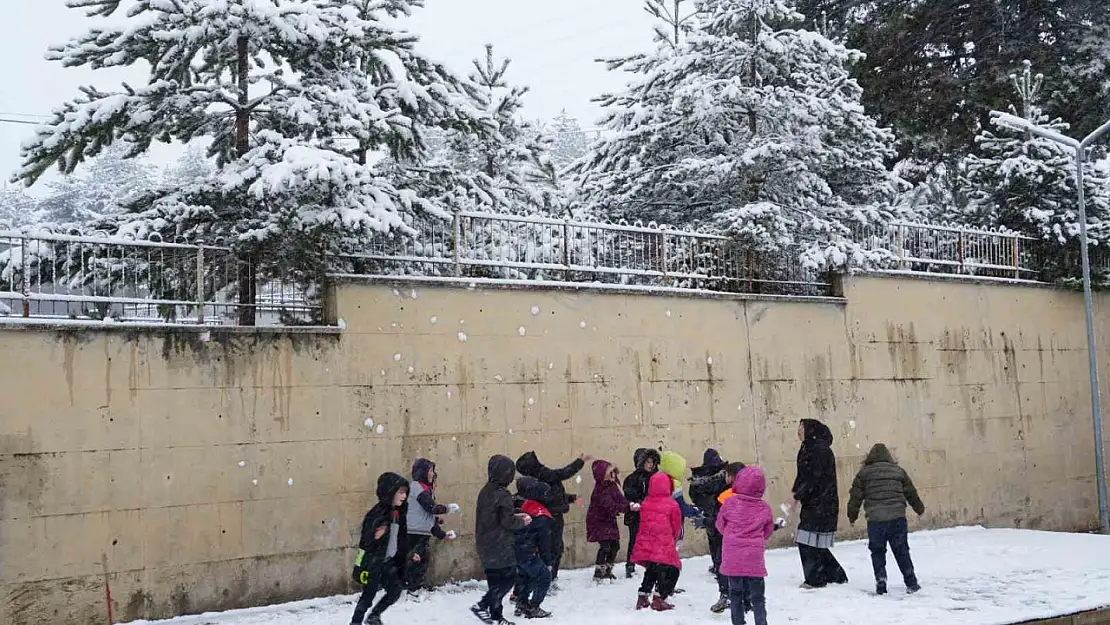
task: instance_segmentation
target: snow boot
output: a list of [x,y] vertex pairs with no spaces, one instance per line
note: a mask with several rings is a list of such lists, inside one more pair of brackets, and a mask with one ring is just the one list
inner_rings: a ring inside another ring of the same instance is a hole
[[660,595],[657,594],[653,596],[650,608],[655,611],[668,611],[674,609],[675,606],[665,601]]
[[489,624],[495,623],[487,609],[477,604],[470,608],[470,610],[478,619],[484,623]]
[[525,613],[526,618],[531,619],[537,619],[550,618],[552,614],[538,606],[530,607]]
[[382,621],[380,615],[370,614],[366,621],[366,625],[382,625]]
[[729,596],[725,594],[721,594],[717,602],[711,606],[710,611],[715,614],[721,614],[730,609],[730,601]]
[[617,579],[613,572],[614,565],[610,564],[606,564],[604,568],[604,579],[611,581],[615,581]]
[[916,583],[907,586],[907,594],[915,594],[921,590],[921,586]]
[[645,593],[638,593],[637,603],[636,606],[636,610],[639,610],[647,608],[650,606],[650,602],[649,595]]
[[635,565],[631,564],[627,564],[625,567],[625,579],[633,579],[635,576]]
[[605,579],[605,565],[596,565],[593,575],[593,579],[595,583],[599,583]]
[[887,594],[887,584],[886,580],[877,580],[876,585],[876,594],[881,596]]

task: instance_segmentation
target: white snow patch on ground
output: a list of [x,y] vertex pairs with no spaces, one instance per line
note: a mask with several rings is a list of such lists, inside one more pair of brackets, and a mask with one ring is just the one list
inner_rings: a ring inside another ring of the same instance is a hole
[[[914,596],[906,595],[892,557],[888,557],[891,595],[875,597],[866,542],[839,543],[833,550],[852,580],[844,586],[808,591],[800,589],[801,572],[796,549],[769,551],[767,597],[770,623],[811,623],[823,625],[855,625],[874,623],[899,623],[905,625],[1002,625],[1110,606],[1110,537],[1001,529],[959,528],[913,534],[909,542],[923,590]],[[543,604],[555,614],[549,623],[619,625],[705,623],[729,624],[728,614],[712,615],[708,609],[718,594],[708,570],[708,557],[686,559],[679,585],[687,591],[672,598],[678,609],[666,614],[633,610],[639,578],[596,587],[591,579],[592,569],[568,572],[560,576],[561,591]],[[163,622],[174,625],[330,625],[349,623],[355,595],[215,614],[185,617]],[[450,585],[422,599],[404,598],[382,616],[385,625],[473,625],[479,622],[467,611],[484,593],[485,583],[470,581]],[[507,617],[514,620],[506,599]]]

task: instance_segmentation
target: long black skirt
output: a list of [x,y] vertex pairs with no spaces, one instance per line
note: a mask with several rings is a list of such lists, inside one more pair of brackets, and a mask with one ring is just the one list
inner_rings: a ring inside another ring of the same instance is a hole
[[803,569],[806,585],[817,588],[826,586],[831,583],[836,584],[847,584],[848,578],[843,568],[829,549],[813,547],[798,543],[798,547]]

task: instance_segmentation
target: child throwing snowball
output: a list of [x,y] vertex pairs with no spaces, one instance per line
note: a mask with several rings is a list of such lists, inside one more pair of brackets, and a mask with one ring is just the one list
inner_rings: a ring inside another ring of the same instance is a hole
[[425,586],[426,575],[430,564],[429,544],[432,537],[442,540],[454,540],[455,532],[445,532],[440,526],[442,522],[440,516],[458,512],[460,507],[456,504],[441,505],[437,503],[435,497],[435,488],[437,475],[435,463],[425,458],[419,458],[414,462],[412,470],[413,480],[409,486],[410,498],[415,505],[408,505],[407,526],[409,538],[408,565],[406,572],[406,586],[410,595],[414,595],[422,588],[431,591],[433,587]]
[[640,507],[638,504],[630,504],[623,494],[620,484],[618,468],[605,460],[595,460],[591,466],[595,481],[586,517],[587,533],[587,542],[599,544],[595,565],[594,581],[615,580],[613,569],[616,557],[620,549],[620,536],[617,517]]
[[[363,588],[352,618],[352,625],[363,625],[364,621],[369,625],[381,625],[381,615],[400,598],[402,590],[402,578],[407,556],[407,539],[406,522],[408,487],[408,480],[396,473],[384,473],[378,479],[376,491],[378,503],[369,510],[363,520],[358,552],[352,576]],[[385,594],[377,604],[370,610],[378,590],[384,590]],[[370,613],[368,620],[366,614],[369,609]]]
[[716,526],[723,538],[722,555],[720,573],[728,578],[732,625],[745,625],[745,604],[750,604],[756,625],[766,625],[765,580],[767,573],[765,558],[766,544],[776,527],[770,507],[763,499],[766,488],[766,479],[759,467],[747,466],[733,480],[733,496],[726,499],[716,519]]
[[665,601],[675,590],[682,565],[676,545],[682,534],[683,517],[678,503],[672,495],[674,481],[668,474],[659,471],[650,478],[647,497],[641,506],[639,531],[632,556],[633,563],[644,566],[646,570],[639,590],[636,609],[650,608],[656,611],[672,610],[675,606]]
[[925,508],[912,481],[904,469],[899,466],[886,446],[878,442],[871,449],[853,482],[847,512],[850,523],[855,524],[862,504],[866,512],[869,544],[876,583],[876,592],[880,595],[887,593],[886,550],[888,542],[902,574],[907,591],[915,594],[920,588],[911,559],[908,543],[908,527],[905,510],[908,503],[918,515],[924,514]]

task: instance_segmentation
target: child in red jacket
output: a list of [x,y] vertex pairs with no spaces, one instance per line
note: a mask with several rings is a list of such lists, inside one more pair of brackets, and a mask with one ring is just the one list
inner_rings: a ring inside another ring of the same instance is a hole
[[642,565],[646,567],[643,583],[640,588],[636,608],[642,609],[650,606],[654,611],[672,610],[675,606],[665,601],[674,592],[682,566],[677,547],[677,542],[682,534],[683,517],[678,503],[672,496],[673,480],[666,474],[661,472],[652,475],[649,483],[648,494],[640,509],[640,526],[632,556],[633,563]]
[[597,460],[592,463],[592,470],[595,480],[595,485],[592,493],[586,520],[588,542],[599,544],[594,575],[595,581],[616,579],[612,572],[616,556],[620,549],[620,535],[617,520],[618,516],[640,508],[639,504],[629,504],[621,489],[618,470],[616,466],[604,460]]

